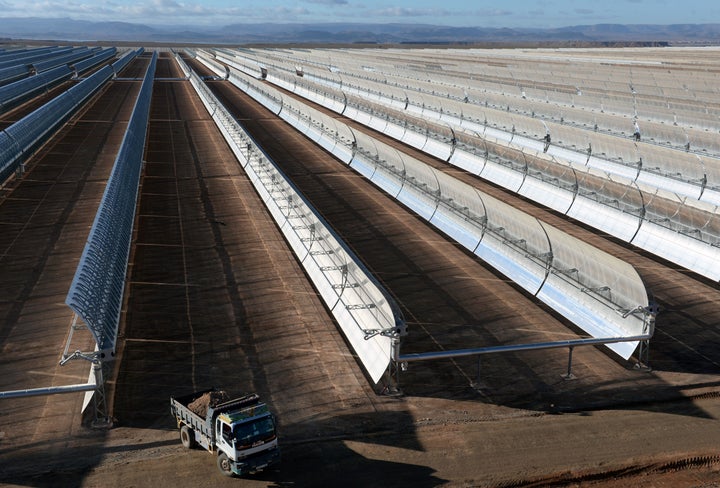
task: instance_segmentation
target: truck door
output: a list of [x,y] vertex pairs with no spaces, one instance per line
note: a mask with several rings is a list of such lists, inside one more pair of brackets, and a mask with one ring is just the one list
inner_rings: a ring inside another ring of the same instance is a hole
[[231,426],[218,418],[216,425],[217,439],[218,449],[227,454],[229,458],[235,460],[234,451],[232,431]]

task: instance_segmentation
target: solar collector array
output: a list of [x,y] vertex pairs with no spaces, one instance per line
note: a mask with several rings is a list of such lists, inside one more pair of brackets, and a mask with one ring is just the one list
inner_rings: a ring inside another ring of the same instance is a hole
[[[684,171],[691,183],[680,181],[672,174],[662,173],[655,168],[645,172],[642,165],[619,165],[627,170],[623,176],[629,179],[624,184],[634,186],[636,181],[643,186],[640,204],[624,202],[611,195],[598,195],[597,189],[607,187],[594,181],[590,189],[578,185],[578,181],[587,182],[603,177],[602,172],[585,175],[574,183],[566,179],[564,192],[555,191],[553,172],[548,175],[547,161],[543,170],[532,175],[524,152],[515,150],[519,156],[500,155],[504,164],[496,165],[488,164],[486,144],[484,157],[478,158],[478,150],[472,156],[461,150],[454,150],[450,162],[512,190],[522,194],[644,248],[716,280],[720,279],[717,268],[711,264],[718,258],[717,218],[711,206],[689,202],[693,210],[680,209],[672,215],[655,216],[655,207],[643,204],[643,200],[661,202],[660,194],[672,203],[674,195],[685,187],[696,197],[701,196],[711,202],[715,202],[715,193],[705,174],[701,180],[689,170]],[[354,111],[347,106],[341,113],[396,138],[387,128],[392,126],[364,111]],[[306,72],[304,78],[289,81],[286,68],[285,73],[268,74],[267,79],[296,92],[309,93],[312,89],[298,90],[299,86],[309,84],[306,78],[313,77]],[[448,118],[448,111],[427,109],[427,103],[413,105],[423,117]],[[406,130],[400,140],[423,150],[428,146],[427,139],[421,139],[417,131],[411,138]],[[487,139],[490,132],[505,139],[502,143],[507,145],[517,137],[515,133],[492,131],[486,127],[477,127]],[[445,142],[430,144],[434,149],[427,152],[442,159],[453,149]],[[674,192],[655,190],[652,183],[661,183]],[[368,90],[367,100],[376,99],[378,91]],[[500,144],[495,144],[495,153],[507,153]],[[690,228],[693,222],[703,221],[702,228]],[[705,216],[685,221],[690,214]],[[591,169],[580,166],[578,170],[590,174]],[[538,173],[543,184],[533,184]],[[670,160],[668,164],[683,165],[682,161]],[[699,159],[690,154],[690,166]],[[606,159],[595,166],[612,165]],[[643,150],[650,152],[657,148],[643,146]],[[624,181],[606,173],[605,178]],[[595,160],[595,156],[586,158],[586,164]],[[568,173],[566,167],[554,172]],[[679,247],[686,250],[680,253],[674,250]],[[462,119],[466,126],[473,124]],[[312,97],[316,102],[321,97],[317,96]],[[443,144],[447,152],[441,153]],[[353,97],[345,97],[350,103]],[[391,95],[386,100],[395,100]],[[598,209],[597,203],[604,205]]]
[[66,65],[55,68],[15,82],[4,86],[0,87],[0,113],[4,113],[14,106],[38,94],[43,92],[56,85],[71,78],[74,72]]
[[55,57],[42,61],[31,63],[36,72],[40,73],[49,69],[64,65],[69,65],[73,63],[90,57],[93,55],[93,51],[85,47],[73,51],[63,56]]
[[0,87],[6,85],[24,77],[29,76],[30,72],[30,68],[25,65],[17,65],[4,68],[0,68]]
[[[635,337],[647,332],[644,318],[633,315],[630,311],[647,308],[648,300],[642,281],[632,267],[608,255],[585,249],[588,245],[552,230],[547,232],[548,226],[491,197],[388,146],[363,133],[350,129],[354,139],[348,143],[340,141],[337,128],[341,123],[287,96],[281,99],[280,117],[332,152],[357,171],[527,290],[549,304],[594,337]],[[609,347],[625,358],[631,356],[637,342]],[[272,91],[262,85],[254,85],[248,92],[259,100],[268,96],[255,96],[254,90]],[[231,74],[230,80],[242,87],[244,83]],[[351,159],[343,159],[349,152]],[[554,244],[549,237],[555,235]]]
[[[358,82],[351,86],[346,75],[343,79],[343,89],[370,101],[394,106],[398,100],[405,100],[407,113],[435,118],[482,133],[491,128],[500,130],[490,135],[496,138],[506,137],[510,141],[516,133],[530,139],[524,143],[529,147],[541,147],[540,141],[549,131],[555,144],[576,151],[587,151],[604,157],[589,159],[588,164],[596,164],[604,170],[628,176],[629,171],[639,170],[637,177],[641,182],[645,178],[670,191],[680,192],[693,198],[701,198],[714,204],[720,204],[720,192],[705,192],[705,188],[713,189],[720,186],[720,180],[713,168],[718,163],[704,164],[700,156],[692,153],[672,151],[648,145],[640,147],[633,141],[602,133],[582,131],[553,121],[543,121],[539,119],[497,109],[460,101],[452,97],[447,98],[390,86],[381,88],[388,93],[384,94],[376,86]],[[627,128],[632,128],[632,122],[626,121]],[[678,181],[688,183],[682,186],[676,185]],[[701,173],[698,169],[708,170]]]
[[112,70],[109,66],[100,70],[13,124],[2,132],[3,136],[0,140],[0,184],[4,183],[30,155],[43,143],[97,90],[112,77]]
[[[718,95],[712,90],[698,92],[695,85],[692,97],[688,97],[686,89],[674,90],[671,83],[682,84],[673,79],[657,81],[666,83],[661,87],[633,82],[639,93],[630,94],[628,83],[620,83],[604,80],[594,81],[584,76],[573,81],[571,68],[564,67],[562,91],[555,75],[549,82],[535,82],[549,75],[543,72],[510,70],[494,73],[497,67],[483,63],[483,52],[478,53],[479,60],[466,59],[460,64],[432,70],[432,83],[427,75],[420,72],[421,67],[400,60],[394,66],[382,62],[383,53],[367,61],[375,64],[372,70],[359,68],[358,64],[362,62],[363,53],[354,53],[352,61],[348,62],[346,51],[333,51],[333,72],[340,72],[390,87],[409,88],[429,94],[447,92],[448,97],[498,109],[527,113],[542,119],[560,121],[578,126],[597,127],[602,131],[610,130],[620,134],[633,134],[633,119],[638,117],[643,120],[643,133],[647,132],[648,139],[683,147],[690,141],[692,150],[716,151],[718,142],[703,129],[717,129],[717,113],[712,108],[712,103],[718,103]],[[295,53],[295,58],[287,51],[281,58],[275,50],[270,56],[296,63],[298,56],[305,63],[327,69],[328,52],[319,52],[313,59],[312,52]],[[664,131],[662,125],[675,127],[679,120],[681,126],[675,131]],[[698,121],[704,117],[712,125],[698,127]],[[643,98],[642,94],[652,95],[656,98]],[[697,99],[709,101],[701,106]],[[665,141],[668,135],[673,136],[670,141]],[[581,64],[572,69],[583,69]],[[413,57],[423,55],[417,52]]]
[[49,53],[63,49],[68,49],[57,46],[47,46],[49,47],[29,48],[22,48],[9,50],[0,52],[0,62],[15,60],[35,55],[39,55]]
[[73,48],[68,47],[51,50],[47,52],[39,53],[30,52],[30,53],[4,60],[0,58],[0,68],[21,65],[31,67],[33,63],[59,57],[72,52]]
[[78,74],[79,74],[114,57],[118,50],[114,47],[104,49],[91,57],[72,64],[73,70]]
[[118,76],[121,71],[136,57],[140,55],[144,52],[144,48],[141,47],[133,51],[128,51],[124,54],[116,61],[112,63],[112,69],[114,73],[114,76]]
[[[66,298],[66,304],[84,321],[94,338],[101,359],[111,359],[114,355],[121,310],[125,279],[128,262],[139,182],[157,57],[156,51],[147,70],[124,137],[74,277]],[[112,68],[108,66],[102,69],[112,73]]]
[[[237,157],[241,165],[298,259],[310,278],[373,382],[377,383],[386,371],[393,355],[393,342],[391,337],[402,333],[404,322],[397,306],[377,281],[364,267],[351,250],[279,169],[269,156],[254,141],[241,125],[222,105],[196,74],[192,73],[189,79]],[[252,87],[253,96],[262,99],[266,104],[281,107],[280,101],[258,87]],[[219,65],[207,62],[221,73],[225,71]]]

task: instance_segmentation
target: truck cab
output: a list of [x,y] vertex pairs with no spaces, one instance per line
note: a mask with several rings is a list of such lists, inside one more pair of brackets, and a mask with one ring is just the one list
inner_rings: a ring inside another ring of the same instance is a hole
[[244,409],[220,414],[216,420],[215,430],[218,434],[216,441],[218,453],[218,468],[225,474],[235,474],[240,475],[250,472],[259,471],[278,460],[279,456],[275,420],[265,404],[258,404]]

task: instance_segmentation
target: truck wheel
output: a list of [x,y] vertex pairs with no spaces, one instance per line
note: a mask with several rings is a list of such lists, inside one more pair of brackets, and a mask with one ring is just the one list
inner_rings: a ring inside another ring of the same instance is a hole
[[233,476],[233,473],[231,469],[231,464],[229,459],[225,453],[220,453],[217,458],[217,466],[221,473],[226,476]]
[[192,449],[195,445],[195,441],[194,434],[191,428],[187,425],[183,425],[180,429],[180,437],[182,445],[187,449]]

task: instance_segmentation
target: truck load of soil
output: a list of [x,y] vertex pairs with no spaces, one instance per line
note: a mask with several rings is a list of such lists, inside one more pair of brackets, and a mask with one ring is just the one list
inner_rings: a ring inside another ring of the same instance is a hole
[[209,407],[213,407],[213,408],[222,403],[230,400],[229,394],[222,390],[212,391],[205,393],[188,404],[188,408],[194,413],[205,419]]

